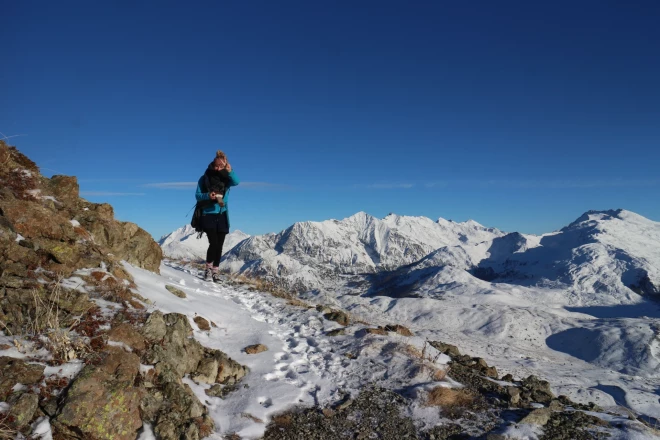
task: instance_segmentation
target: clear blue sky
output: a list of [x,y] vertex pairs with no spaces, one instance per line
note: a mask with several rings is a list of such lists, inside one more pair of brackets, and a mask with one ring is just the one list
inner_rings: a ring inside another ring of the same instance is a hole
[[63,174],[78,176],[83,197],[93,202],[111,202],[119,219],[137,223],[157,238],[189,222],[188,211],[194,203],[194,186],[162,184],[196,181],[218,149],[224,149],[243,183],[231,194],[231,227],[255,234],[281,230],[296,221],[340,219],[362,210],[381,218],[391,212],[463,221],[469,218],[505,230],[538,233],[559,229],[589,209],[625,208],[660,221],[660,1],[485,1],[267,1],[240,2],[4,1],[0,31],[0,131],[40,166],[44,175]]

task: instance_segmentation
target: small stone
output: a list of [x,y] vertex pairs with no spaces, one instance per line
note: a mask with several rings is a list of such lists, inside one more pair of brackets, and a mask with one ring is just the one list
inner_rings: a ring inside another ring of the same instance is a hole
[[327,336],[333,337],[334,336],[340,336],[345,335],[345,329],[341,328],[339,329],[335,329],[327,332],[326,335]]
[[211,328],[209,323],[207,320],[200,316],[196,316],[193,320],[197,325],[200,330],[205,331],[210,331]]
[[385,326],[385,330],[390,332],[394,332],[403,336],[410,337],[415,335],[406,327],[398,324],[394,325],[389,325]]
[[501,380],[503,381],[510,382],[514,382],[514,379],[512,375],[511,374],[507,374],[503,376]]
[[170,292],[176,296],[180,298],[185,298],[187,297],[185,293],[179,289],[175,287],[170,285],[166,285],[165,288]]
[[257,354],[268,350],[268,347],[262,344],[254,344],[256,345],[251,345],[244,348],[244,351],[248,354]]

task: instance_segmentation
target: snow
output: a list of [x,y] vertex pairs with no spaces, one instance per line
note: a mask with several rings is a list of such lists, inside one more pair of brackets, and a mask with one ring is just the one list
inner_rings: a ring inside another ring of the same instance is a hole
[[[367,335],[328,337],[325,332],[340,327],[337,323],[323,319],[321,311],[287,305],[284,300],[241,287],[233,287],[203,282],[196,272],[170,263],[161,265],[161,276],[124,264],[134,278],[140,294],[154,302],[163,313],[173,312],[182,313],[188,316],[196,338],[202,345],[221,350],[250,370],[239,386],[250,385],[234,392],[225,399],[209,397],[204,392],[208,385],[198,385],[188,378],[184,379],[201,401],[205,402],[220,434],[235,432],[242,438],[257,438],[263,435],[265,426],[273,415],[299,404],[311,406],[317,403],[322,405],[338,401],[345,393],[356,394],[367,385],[374,383],[396,389],[404,385],[424,388],[429,382],[430,361],[423,362],[427,369],[418,367],[406,354],[411,345],[421,350],[424,345],[424,338],[407,338],[393,334],[390,338]],[[209,331],[200,331],[192,319],[199,315],[218,325]],[[188,298],[182,299],[170,294],[163,286],[177,282]],[[243,350],[247,345],[264,344],[269,350],[255,355],[248,355]],[[448,358],[427,347],[428,356],[438,357],[434,368],[444,368]],[[359,332],[363,325],[348,330]],[[347,352],[358,357],[350,360]],[[439,417],[437,413],[433,424],[438,423]]]
[[73,219],[71,220],[70,221],[71,225],[75,227],[81,226],[80,225],[80,224],[77,220]]
[[36,440],[38,439],[43,440],[52,440],[52,434],[50,422],[48,417],[40,417],[33,423],[32,427],[32,431],[29,437]]
[[71,379],[77,375],[81,371],[85,364],[80,359],[76,359],[61,365],[55,366],[46,366],[44,372],[44,376],[48,378],[49,377],[54,375],[58,377],[62,377],[66,378]]

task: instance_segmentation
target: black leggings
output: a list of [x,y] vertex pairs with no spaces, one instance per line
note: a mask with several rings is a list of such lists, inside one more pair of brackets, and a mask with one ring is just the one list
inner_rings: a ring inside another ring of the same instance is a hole
[[212,262],[214,267],[218,267],[221,258],[223,246],[226,235],[224,232],[220,232],[214,228],[205,231],[209,241],[209,247],[207,251],[206,262],[210,263]]

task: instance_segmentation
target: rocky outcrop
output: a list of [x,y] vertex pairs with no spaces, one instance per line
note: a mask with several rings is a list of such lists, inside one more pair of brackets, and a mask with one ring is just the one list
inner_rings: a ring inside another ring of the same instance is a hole
[[75,176],[54,176],[50,179],[40,175],[37,165],[14,148],[0,141],[0,237],[0,262],[3,270],[16,271],[19,265],[30,270],[38,268],[67,276],[78,268],[99,267],[102,261],[109,265],[117,265],[119,261],[125,260],[136,266],[157,272],[162,258],[161,249],[148,233],[132,223],[116,221],[111,205],[91,203],[79,197],[79,188]]
[[245,376],[247,369],[220,351],[203,347],[192,337],[193,329],[187,316],[175,313],[163,314],[157,311],[150,315],[142,329],[142,333],[150,346],[143,355],[143,363],[154,365],[154,380],[159,386],[150,388],[141,405],[145,420],[155,425],[155,433],[162,439],[197,438],[203,433],[210,433],[213,428],[213,422],[208,416],[206,408],[201,404],[187,384],[182,383],[181,378],[187,373],[197,383],[221,386],[235,384]]

